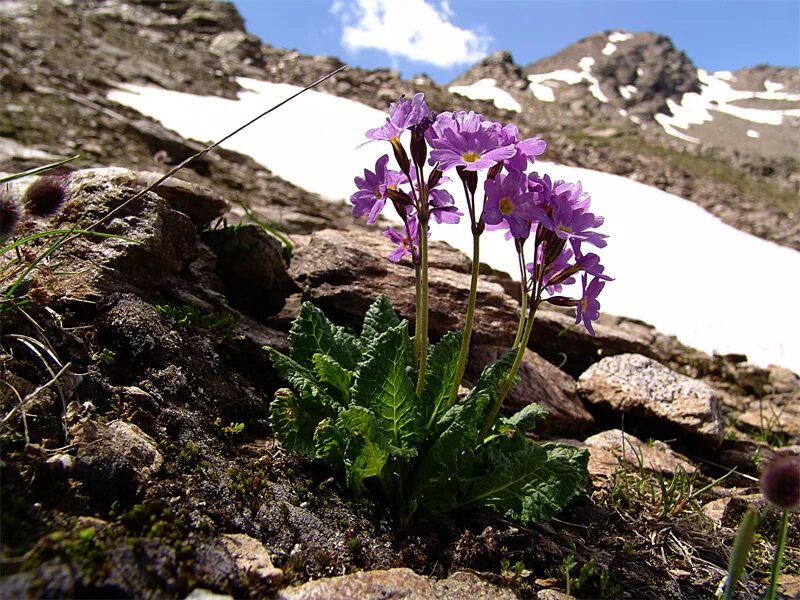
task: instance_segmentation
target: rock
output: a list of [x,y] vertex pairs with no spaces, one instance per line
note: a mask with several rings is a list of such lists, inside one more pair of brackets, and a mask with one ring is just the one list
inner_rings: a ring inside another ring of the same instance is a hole
[[[537,424],[535,431],[539,433],[554,433],[564,435],[579,435],[594,425],[594,419],[584,406],[577,394],[576,382],[569,376],[531,350],[526,350],[518,373],[520,380],[510,391],[504,403],[504,412],[513,413],[532,403],[537,403],[549,409],[549,416],[542,422]],[[509,348],[494,346],[478,346],[472,348],[467,373],[471,380],[476,380],[483,366],[500,357]]]
[[744,412],[735,416],[738,429],[745,431],[754,430],[762,435],[773,436],[782,434],[787,436],[789,443],[800,443],[800,404],[791,404],[783,406],[778,406],[770,400],[763,400],[759,402],[750,403],[751,407]]
[[[203,186],[191,183],[172,177],[155,187],[154,191],[166,201],[172,209],[186,214],[190,219],[197,229],[202,229],[227,212],[230,208],[229,203],[218,194],[212,190]],[[161,178],[163,174],[152,172],[138,172],[135,182],[145,188]],[[118,184],[122,184],[121,177],[111,179]]]
[[203,588],[196,588],[186,596],[185,600],[234,600],[234,597],[226,594],[218,594]]
[[159,469],[163,463],[163,459],[154,440],[134,425],[118,420],[106,424],[86,418],[69,429],[71,443],[77,447],[76,459],[74,468],[77,475],[90,490],[99,498],[104,498],[110,501],[116,499],[123,504],[131,502],[137,495],[139,491]]
[[[413,319],[415,307],[415,285],[413,268],[407,263],[396,264],[384,258],[394,247],[376,231],[363,231],[359,229],[346,232],[331,230],[316,232],[310,236],[298,238],[291,263],[289,273],[302,291],[305,299],[310,300],[324,310],[359,323],[370,303],[379,295],[386,295],[400,316]],[[516,302],[505,294],[501,286],[480,280],[473,338],[476,343],[510,345],[516,332],[519,310]],[[437,338],[449,331],[463,326],[463,312],[469,287],[469,274],[434,267],[430,268],[430,330],[432,338]],[[433,266],[437,259],[434,252]]]
[[587,438],[584,443],[590,451],[589,471],[593,479],[600,477],[610,477],[622,465],[637,470],[641,467],[648,470],[671,475],[681,472],[690,474],[696,471],[696,467],[684,457],[672,451],[667,444],[661,441],[655,441],[651,444],[647,443],[628,433],[615,429],[605,431]]
[[245,534],[222,534],[221,542],[232,556],[238,568],[249,577],[254,578],[267,585],[279,585],[283,578],[283,571],[273,566],[268,550],[257,540]]
[[716,448],[723,444],[724,428],[718,396],[708,385],[679,374],[644,356],[633,354],[624,354],[603,359],[581,375],[578,381],[578,391],[587,401],[596,406],[657,423],[668,430],[679,431]]
[[211,247],[217,258],[217,274],[223,283],[225,293],[231,304],[237,309],[260,318],[266,318],[279,312],[283,307],[286,299],[296,288],[287,271],[286,252],[278,239],[270,235],[257,225],[245,225],[238,228],[228,228],[206,232],[203,236],[205,243]]
[[259,66],[263,66],[264,58],[261,48],[261,41],[255,36],[248,34],[243,31],[226,31],[219,34],[213,38],[209,46],[210,52],[231,63],[242,63],[248,65]]
[[387,598],[407,598],[411,600],[513,600],[517,598],[516,594],[483,581],[475,573],[457,572],[447,579],[434,583],[406,568],[396,568],[383,571],[366,571],[339,577],[325,578],[294,587],[281,590],[277,596],[278,600],[337,600]]
[[575,600],[575,597],[569,594],[556,590],[548,589],[538,591],[536,596],[537,600]]

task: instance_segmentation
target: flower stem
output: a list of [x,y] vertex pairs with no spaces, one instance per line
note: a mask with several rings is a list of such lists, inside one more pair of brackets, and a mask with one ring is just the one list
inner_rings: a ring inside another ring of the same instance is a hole
[[419,281],[417,290],[418,300],[418,310],[417,317],[419,342],[418,347],[419,364],[416,392],[418,396],[422,393],[427,363],[428,341],[428,242],[427,238],[428,230],[428,223],[427,214],[420,214],[418,230],[419,236],[420,261],[419,272]]
[[467,310],[459,355],[453,384],[446,409],[455,404],[459,388],[464,374],[469,353],[471,335],[472,331],[477,294],[477,287],[479,271],[479,260],[480,234],[473,231],[473,246],[470,287]]
[[772,566],[770,581],[768,590],[764,600],[775,600],[776,596],[778,579],[780,574],[785,543],[787,534],[789,511],[784,509],[779,530],[778,539],[774,560]]
[[517,354],[494,404],[485,419],[477,440],[481,443],[493,423],[502,404],[507,394],[512,387],[526,349],[532,331],[535,315],[539,302],[538,296],[530,305],[529,313],[521,340],[517,350]]
[[421,268],[419,264],[415,264],[415,333],[413,338],[412,353],[412,365],[414,369],[419,370],[419,364],[420,332],[421,324],[420,317],[421,311],[420,307],[421,299],[420,288],[421,272]]
[[520,342],[524,331],[528,309],[527,272],[525,266],[524,256],[521,245],[517,242],[517,248],[520,272],[520,279],[521,299],[520,316],[517,331],[512,348],[517,347]]

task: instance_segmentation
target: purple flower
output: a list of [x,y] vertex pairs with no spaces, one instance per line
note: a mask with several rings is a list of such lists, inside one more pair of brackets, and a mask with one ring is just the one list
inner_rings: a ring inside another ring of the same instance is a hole
[[[399,262],[407,254],[413,255],[416,251],[419,241],[418,223],[416,215],[408,217],[408,226],[403,225],[401,233],[388,226],[383,235],[389,238],[392,242],[398,244],[398,247],[385,257],[394,262]],[[431,232],[428,232],[429,237]]]
[[606,247],[606,235],[590,230],[603,224],[603,218],[588,212],[591,201],[590,196],[583,191],[580,183],[573,184],[562,181],[551,182],[548,176],[541,178],[536,172],[528,176],[529,188],[534,186],[538,189],[534,193],[537,210],[535,220],[555,233],[558,238],[570,241],[576,255],[580,256],[580,244],[585,241],[598,247]]
[[588,332],[593,336],[595,335],[592,325],[592,321],[598,320],[599,316],[600,303],[597,298],[606,283],[596,276],[587,287],[587,275],[585,272],[582,277],[582,286],[583,290],[582,297],[576,308],[576,325],[582,321]]
[[496,163],[511,157],[516,153],[513,146],[499,147],[497,141],[497,136],[490,130],[484,129],[473,132],[457,132],[452,129],[445,129],[441,138],[434,138],[431,142],[432,147],[431,160],[439,163],[439,169],[445,171],[455,167],[462,166],[468,171],[477,171],[491,168]]
[[487,198],[484,208],[483,219],[489,225],[498,225],[506,223],[513,237],[520,239],[525,239],[530,235],[531,222],[535,214],[533,210],[533,194],[527,191],[527,176],[523,173],[513,171],[506,175],[500,174],[493,180],[485,180],[484,187]]
[[389,159],[388,155],[383,155],[377,160],[374,173],[366,169],[364,171],[364,177],[356,177],[354,181],[359,190],[350,197],[350,201],[354,204],[353,215],[358,217],[368,213],[367,223],[374,223],[384,206],[387,199],[386,188],[396,188],[405,178],[402,173],[385,169]]
[[547,142],[538,138],[530,138],[520,141],[518,128],[514,125],[510,124],[503,126],[496,124],[500,146],[513,145],[515,149],[515,155],[505,161],[505,165],[508,170],[524,171],[527,167],[528,163],[533,163],[536,156],[543,154],[547,147]]
[[371,129],[366,132],[366,137],[372,140],[391,140],[400,136],[404,130],[418,124],[429,116],[430,111],[424,100],[424,94],[418,92],[410,101],[402,97],[398,101],[391,104],[389,108],[390,115],[387,119],[385,124],[379,128]]

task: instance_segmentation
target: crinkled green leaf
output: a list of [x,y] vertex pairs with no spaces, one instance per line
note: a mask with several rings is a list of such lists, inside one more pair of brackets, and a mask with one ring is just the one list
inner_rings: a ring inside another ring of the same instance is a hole
[[522,434],[533,429],[537,421],[545,419],[549,413],[548,409],[541,405],[536,403],[530,403],[509,418],[502,418],[503,423],[517,432]]
[[367,311],[365,317],[360,338],[364,348],[368,348],[378,337],[382,333],[400,324],[400,320],[394,311],[389,300],[384,296],[379,296],[371,305]]
[[467,397],[473,394],[484,393],[488,394],[491,398],[496,398],[507,373],[513,364],[516,352],[512,350],[504,354],[499,358],[486,365],[482,371],[478,380],[470,391]]
[[313,368],[312,360],[314,355],[318,353],[330,356],[343,367],[354,372],[361,359],[361,352],[360,345],[357,339],[342,328],[329,321],[322,311],[309,302],[302,304],[300,313],[293,323],[289,333],[290,353],[291,358],[309,369]]
[[347,441],[344,459],[348,483],[358,495],[364,490],[364,480],[370,477],[381,477],[382,471],[390,456],[390,450],[388,442],[382,432],[375,414],[367,408],[360,406],[353,406],[340,414],[337,421],[337,427],[342,433]]
[[404,321],[395,327],[389,329],[378,336],[367,351],[365,360],[360,366],[357,379],[351,394],[353,404],[370,409],[376,415],[382,431],[391,445],[401,449],[410,448],[420,436],[422,429],[422,420],[414,385],[408,374],[410,359],[409,339],[407,331],[408,323]]
[[411,497],[415,498],[420,497],[424,503],[428,496],[453,496],[455,490],[450,478],[458,469],[460,464],[471,459],[476,449],[478,432],[486,411],[492,400],[485,394],[476,394],[462,402],[451,407],[440,420],[438,424],[442,432],[436,440],[424,454],[413,476]]
[[347,440],[331,418],[327,418],[320,422],[313,434],[313,438],[316,457],[323,460],[334,468],[341,468],[344,454],[347,446]]
[[335,416],[338,411],[339,403],[335,401],[317,379],[315,373],[289,357],[272,348],[266,347],[273,365],[283,379],[287,381],[302,400],[302,408],[317,418],[318,422],[327,416]]
[[270,424],[274,433],[285,449],[307,455],[315,455],[313,440],[314,433],[318,420],[311,416],[309,412],[302,409],[300,399],[289,389],[283,388],[276,391],[274,398],[270,406]]
[[316,374],[319,380],[331,386],[338,391],[343,401],[343,406],[348,405],[349,396],[349,392],[352,381],[353,374],[349,371],[343,368],[335,359],[330,356],[325,354],[318,353],[313,355],[312,360]]
[[499,443],[483,446],[474,461],[470,461],[453,476],[454,486],[458,490],[454,498],[427,499],[426,505],[433,513],[479,506],[489,507],[509,517],[528,523],[545,521],[564,508],[568,502],[586,486],[588,481],[588,451],[564,444],[546,443],[503,444],[501,437]]
[[426,429],[430,429],[440,415],[450,408],[449,400],[454,383],[461,343],[463,335],[461,331],[450,331],[437,344],[430,347],[428,355],[428,360],[423,389],[420,399]]

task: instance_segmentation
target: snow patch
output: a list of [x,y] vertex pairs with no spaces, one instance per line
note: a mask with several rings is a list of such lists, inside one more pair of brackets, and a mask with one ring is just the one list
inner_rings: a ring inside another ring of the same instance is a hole
[[609,41],[602,50],[602,54],[608,56],[612,54],[616,51],[617,47],[617,46]]
[[785,117],[800,117],[800,109],[785,109],[751,108],[738,106],[733,102],[748,99],[800,101],[800,94],[792,94],[779,91],[780,87],[765,84],[766,91],[741,91],[732,88],[727,77],[728,72],[724,71],[711,74],[699,68],[698,77],[701,83],[701,93],[692,92],[684,94],[679,105],[671,100],[666,101],[672,115],[656,114],[655,118],[668,134],[697,143],[698,139],[678,131],[675,127],[685,129],[694,124],[698,125],[713,120],[712,110],[723,113],[754,123],[778,126],[782,124]]
[[724,71],[720,71],[714,72],[714,76],[719,79],[721,79],[725,81],[732,81],[735,79],[732,73],[733,72],[722,70]]
[[[754,311],[749,297],[741,292],[742,271],[758,267],[760,280],[767,282],[769,297],[796,297],[796,280],[790,274],[800,272],[800,252],[773,244],[727,226],[695,204],[652,187],[611,174],[537,161],[533,169],[567,181],[580,181],[591,196],[593,212],[606,218],[602,231],[610,236],[608,246],[599,252],[613,281],[606,286],[600,301],[605,312],[644,320],[705,352],[743,352],[757,365],[779,364],[800,373],[800,325],[780,311]],[[310,90],[227,141],[223,146],[249,155],[286,181],[336,200],[344,200],[354,192],[353,178],[374,167],[377,157],[390,152],[388,143],[374,142],[362,146],[365,131],[386,121],[386,113],[352,101]],[[248,89],[240,93],[238,100],[199,96],[150,87],[125,85],[108,93],[108,97],[158,120],[185,137],[203,140],[219,139],[249,119],[300,89],[295,86],[239,79]],[[500,232],[488,232],[481,251],[483,260],[496,269],[516,273],[516,254]],[[433,239],[442,239],[469,253],[471,246],[469,227],[434,226]],[[699,240],[725,259],[716,261],[710,270],[707,260],[698,259],[698,243],[676,243],[677,232],[682,240]],[[454,177],[449,189],[464,209],[460,182]],[[350,205],[342,205],[341,210],[350,213]]]
[[534,95],[538,100],[546,102],[555,102],[555,96],[553,88],[545,84],[535,83],[532,82],[529,87],[534,94]]
[[623,98],[628,99],[632,98],[633,94],[638,93],[638,87],[631,85],[625,85],[618,88],[619,93]]
[[608,38],[608,42],[616,43],[623,42],[633,38],[633,35],[629,33],[619,32],[615,32],[610,34]]
[[777,92],[784,88],[784,84],[777,82],[773,82],[769,80],[764,80],[764,87],[767,92]]
[[448,88],[448,92],[461,95],[474,100],[492,100],[497,108],[518,112],[522,112],[522,106],[507,92],[497,87],[495,79],[487,78],[466,86],[452,86]]
[[746,135],[751,138],[757,139],[760,138],[760,134],[758,131],[750,129],[746,131]]

